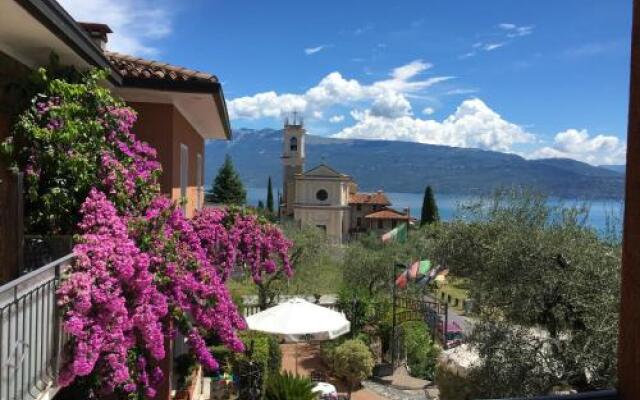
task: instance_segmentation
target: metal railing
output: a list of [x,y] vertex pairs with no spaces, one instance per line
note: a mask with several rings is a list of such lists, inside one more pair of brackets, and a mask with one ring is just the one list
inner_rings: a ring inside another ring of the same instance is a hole
[[566,395],[552,395],[536,397],[523,398],[519,398],[499,399],[502,400],[619,400],[616,390],[599,390],[601,391],[588,392]]
[[69,254],[0,287],[0,400],[36,399],[54,386],[60,358],[61,343],[64,339],[61,334],[59,314],[55,294],[61,274],[71,263],[73,255]]

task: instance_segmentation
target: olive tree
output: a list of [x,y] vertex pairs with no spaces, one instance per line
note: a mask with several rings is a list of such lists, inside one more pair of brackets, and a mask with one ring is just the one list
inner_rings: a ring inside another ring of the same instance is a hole
[[465,219],[448,224],[440,233],[434,252],[445,259],[452,273],[469,277],[470,298],[479,306],[478,321],[469,341],[480,354],[480,365],[471,375],[477,377],[477,396],[500,397],[545,394],[560,386],[568,386],[581,390],[612,387],[615,382],[617,319],[619,285],[620,245],[614,242],[602,239],[598,232],[585,224],[589,207],[574,207],[550,206],[544,197],[521,192],[498,192],[493,198],[465,206],[462,210]]

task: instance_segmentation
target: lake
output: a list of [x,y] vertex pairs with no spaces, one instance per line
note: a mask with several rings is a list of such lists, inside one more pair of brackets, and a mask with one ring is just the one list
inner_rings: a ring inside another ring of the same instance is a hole
[[[623,201],[605,200],[587,201],[586,203],[590,208],[588,220],[589,224],[598,230],[603,231],[606,227],[607,218],[612,216],[620,221],[622,216],[623,206]],[[412,216],[419,217],[421,210],[423,197],[423,193],[401,193],[387,192],[386,194],[392,203],[392,207],[401,210],[408,207]],[[450,220],[455,217],[458,206],[460,203],[469,201],[475,198],[471,196],[453,195],[436,195],[436,200],[441,218],[444,220]],[[247,198],[248,204],[255,206],[261,200],[266,203],[267,188],[247,188]],[[584,201],[576,200],[569,200],[549,199],[551,205],[564,205],[569,206],[586,204]],[[277,188],[274,192],[274,196],[277,196]]]

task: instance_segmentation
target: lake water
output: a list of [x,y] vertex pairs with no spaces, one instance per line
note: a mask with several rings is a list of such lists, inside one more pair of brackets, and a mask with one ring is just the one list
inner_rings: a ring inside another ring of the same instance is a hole
[[[586,202],[578,200],[566,200],[550,199],[549,202],[553,205],[563,205],[570,206],[587,204],[590,209],[588,223],[598,230],[605,230],[607,219],[612,217],[621,221],[623,206],[622,201],[605,200],[601,201],[590,201]],[[423,198],[423,193],[400,193],[388,192],[386,194],[391,202],[393,208],[400,210],[408,207],[412,216],[419,217],[421,210]],[[457,195],[436,195],[436,200],[441,218],[446,221],[454,218],[459,204],[475,199],[474,197]],[[266,203],[267,188],[247,188],[247,200],[250,205],[256,205],[261,200]]]

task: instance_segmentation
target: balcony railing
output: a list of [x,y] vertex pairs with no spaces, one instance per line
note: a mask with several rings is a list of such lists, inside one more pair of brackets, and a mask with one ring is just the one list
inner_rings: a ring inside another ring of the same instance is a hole
[[37,398],[54,387],[60,356],[61,345],[65,340],[60,333],[60,319],[55,294],[61,274],[70,264],[73,255],[69,254],[0,287],[0,400],[29,399]]
[[617,392],[614,390],[601,390],[599,391],[589,392],[567,395],[554,395],[538,397],[501,399],[499,400],[618,400]]

